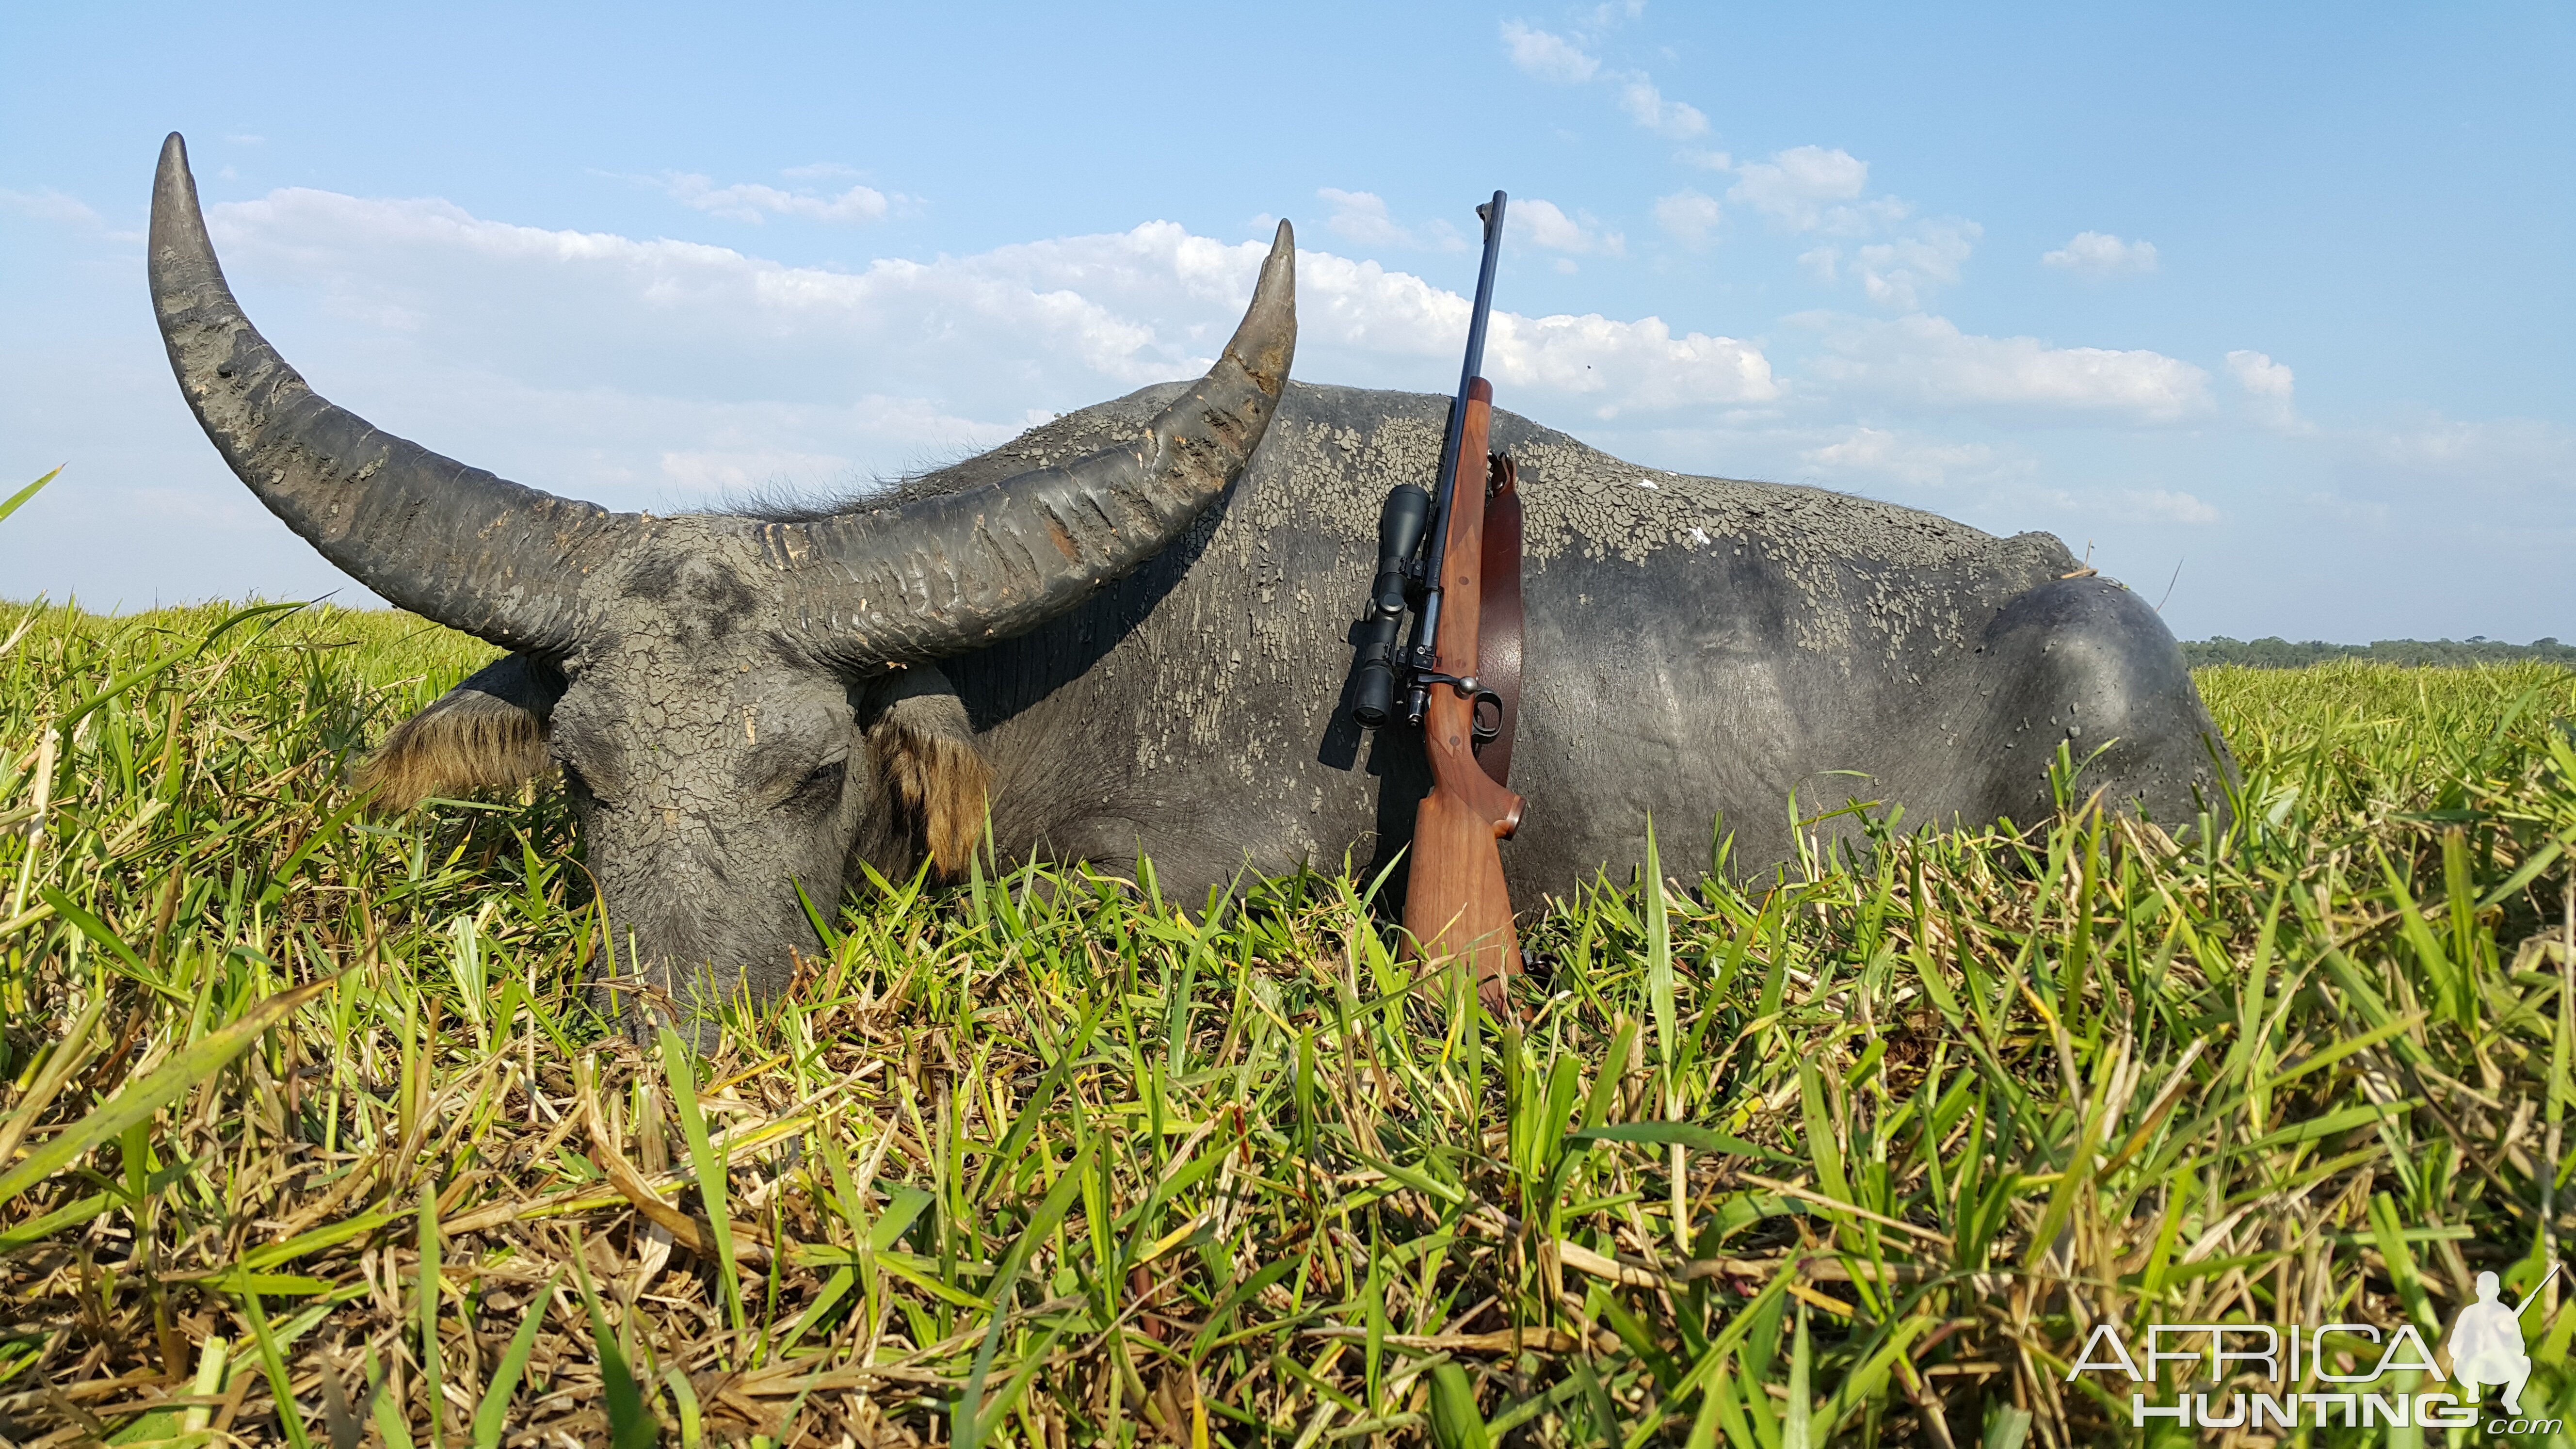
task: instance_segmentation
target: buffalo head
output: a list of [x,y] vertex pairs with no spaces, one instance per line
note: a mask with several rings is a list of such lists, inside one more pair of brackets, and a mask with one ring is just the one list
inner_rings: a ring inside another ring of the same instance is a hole
[[[388,435],[317,395],[246,320],[224,280],[204,227],[180,136],[165,142],[154,195],[148,267],[158,320],[179,383],[210,439],[259,500],[335,564],[393,603],[512,651],[393,732],[361,774],[383,807],[402,808],[429,794],[521,780],[560,765],[578,816],[621,974],[639,977],[704,1044],[708,998],[776,990],[795,950],[816,944],[797,894],[836,903],[852,854],[872,839],[905,845],[943,871],[961,868],[983,829],[987,773],[937,661],[1034,628],[1160,553],[1224,493],[1260,441],[1286,383],[1294,348],[1293,239],[1282,223],[1244,320],[1212,369],[1131,442],[1075,462],[968,489],[793,522],[728,515],[621,514],[512,483]],[[618,1003],[630,1031],[662,1015]]]

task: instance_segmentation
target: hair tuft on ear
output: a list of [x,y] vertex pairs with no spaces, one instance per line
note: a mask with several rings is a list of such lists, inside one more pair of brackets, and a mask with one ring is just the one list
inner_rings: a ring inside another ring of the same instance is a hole
[[881,769],[901,811],[916,832],[938,875],[952,879],[966,873],[972,854],[984,837],[991,769],[969,742],[943,736],[888,730],[870,739]]
[[897,830],[910,840],[915,855],[927,854],[935,873],[945,880],[964,875],[986,832],[993,770],[976,748],[964,706],[943,674],[930,666],[914,666],[878,688],[877,714],[865,730],[870,752]]
[[401,813],[434,796],[454,796],[474,789],[515,785],[543,773],[551,765],[546,743],[548,713],[561,691],[560,676],[524,655],[512,655],[475,674],[397,727],[359,767],[351,781],[354,790],[371,795],[370,811],[380,816]]

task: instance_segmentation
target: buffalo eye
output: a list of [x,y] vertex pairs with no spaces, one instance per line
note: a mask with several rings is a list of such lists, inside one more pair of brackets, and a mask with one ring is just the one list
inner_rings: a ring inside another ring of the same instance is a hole
[[841,794],[847,767],[846,756],[824,762],[807,773],[781,804],[786,808],[809,810],[826,808],[837,802]]

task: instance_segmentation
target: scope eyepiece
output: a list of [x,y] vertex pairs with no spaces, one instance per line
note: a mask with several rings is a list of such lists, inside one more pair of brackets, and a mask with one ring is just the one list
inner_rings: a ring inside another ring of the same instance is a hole
[[1374,613],[1360,622],[1353,633],[1359,656],[1350,711],[1356,723],[1373,730],[1385,726],[1393,710],[1396,678],[1393,663],[1394,646],[1401,621],[1397,614]]

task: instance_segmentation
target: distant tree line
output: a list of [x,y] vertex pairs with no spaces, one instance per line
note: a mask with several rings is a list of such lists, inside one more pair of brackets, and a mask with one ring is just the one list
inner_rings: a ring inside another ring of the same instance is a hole
[[2563,644],[2553,637],[2543,637],[2523,646],[2474,636],[2465,641],[2380,640],[2365,645],[2328,643],[2323,641],[2290,642],[2277,636],[2242,642],[2222,635],[2205,640],[2182,642],[2186,662],[2192,667],[2234,665],[2258,668],[2297,668],[2346,658],[2408,666],[2452,666],[2538,660],[2576,667],[2576,645]]

